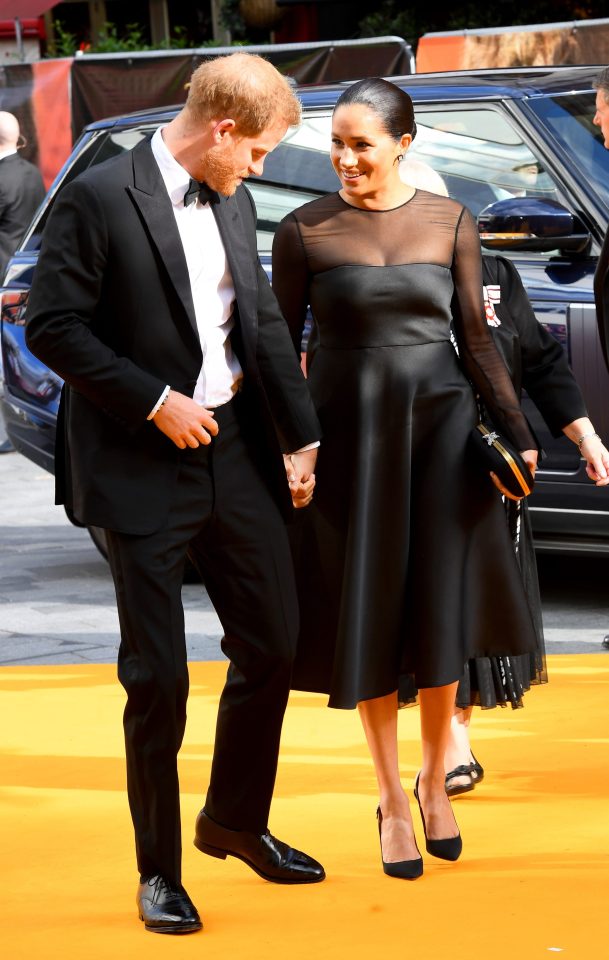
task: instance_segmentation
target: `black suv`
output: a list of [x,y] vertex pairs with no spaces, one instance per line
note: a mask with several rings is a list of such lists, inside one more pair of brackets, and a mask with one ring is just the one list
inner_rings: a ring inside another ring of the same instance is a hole
[[[465,203],[478,218],[483,246],[513,258],[519,270],[538,318],[564,346],[586,399],[590,417],[605,439],[609,438],[609,379],[598,342],[592,288],[593,273],[609,217],[609,154],[592,122],[595,110],[593,81],[601,68],[582,67],[511,69],[391,78],[410,93],[415,103],[418,133],[410,153],[440,174],[450,194]],[[86,127],[8,267],[0,293],[4,392],[2,407],[9,436],[19,451],[52,473],[54,465],[54,433],[61,381],[26,350],[24,339],[24,312],[42,234],[54,199],[63,186],[86,168],[130,148],[176,114],[178,107],[101,121]],[[344,85],[301,88],[304,120],[266,160],[263,177],[248,181],[259,211],[258,235],[261,260],[270,269],[270,249],[275,226],[291,209],[339,186],[329,161],[331,110]],[[609,552],[609,487],[596,489],[588,480],[576,447],[564,438],[552,440],[533,407],[527,413],[546,451],[530,503],[537,546],[541,549],[585,553]]]

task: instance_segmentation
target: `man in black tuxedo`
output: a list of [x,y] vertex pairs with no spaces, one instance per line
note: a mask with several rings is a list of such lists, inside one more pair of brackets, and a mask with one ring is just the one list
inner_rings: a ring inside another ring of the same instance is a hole
[[209,790],[196,824],[195,846],[214,857],[237,856],[267,880],[283,883],[314,882],[325,878],[321,864],[270,835],[267,825],[298,625],[297,605],[284,519],[311,498],[319,425],[284,321],[257,255],[255,207],[241,179],[261,173],[265,156],[299,118],[299,105],[286,80],[265,60],[242,53],[204,63],[193,73],[187,103],[177,117],[133,150],[86,171],[62,191],[46,227],[27,312],[27,345],[65,380],[57,429],[57,498],[82,523],[106,528],[120,620],[119,677],[128,694],[124,718],[129,798],[135,831],[140,882],[137,899],[140,918],[154,932],[185,933],[201,928],[198,912],[181,884],[181,843],[177,757],[184,733],[188,685],[181,588],[187,550],[197,566],[224,627],[223,650],[231,662],[220,702]]
[[[594,290],[599,334],[607,366],[609,370],[609,231],[608,229],[602,248],[594,278]],[[605,67],[598,76],[595,85],[597,90],[596,101],[596,112],[592,122],[600,127],[603,138],[604,147],[609,150],[609,67]]]

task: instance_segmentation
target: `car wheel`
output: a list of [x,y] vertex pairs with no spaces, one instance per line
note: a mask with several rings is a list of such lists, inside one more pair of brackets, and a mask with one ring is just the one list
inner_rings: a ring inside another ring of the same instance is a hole
[[[87,527],[90,537],[100,553],[107,561],[108,553],[105,529],[94,526]],[[201,582],[199,573],[188,557],[185,567],[183,582],[189,584]]]

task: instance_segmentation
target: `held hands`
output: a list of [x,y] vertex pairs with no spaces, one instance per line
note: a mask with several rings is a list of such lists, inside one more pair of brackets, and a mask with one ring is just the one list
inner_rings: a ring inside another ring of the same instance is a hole
[[[521,451],[521,455],[528,467],[533,477],[535,476],[538,458],[538,450],[527,450],[525,451]],[[492,471],[490,475],[496,487],[506,498],[517,501],[524,498],[515,496],[504,487],[497,476]]]
[[284,462],[289,486],[292,498],[293,506],[298,509],[308,506],[312,499],[315,482],[314,470],[317,456],[317,448],[289,455],[284,455]]
[[174,390],[170,390],[166,400],[153,417],[153,422],[178,448],[183,449],[187,447],[196,448],[201,444],[208,445],[211,441],[211,437],[218,435],[218,426],[214,419],[214,413],[196,403],[193,399]]

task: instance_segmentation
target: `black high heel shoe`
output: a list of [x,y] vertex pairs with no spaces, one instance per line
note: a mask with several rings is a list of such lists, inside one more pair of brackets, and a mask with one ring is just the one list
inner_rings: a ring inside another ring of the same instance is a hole
[[[445,789],[448,796],[456,796],[473,790],[476,782],[472,774],[473,764],[460,765],[455,768],[445,775]],[[453,783],[455,779],[466,780],[459,784]]]
[[462,839],[459,832],[456,837],[441,839],[430,839],[427,837],[426,824],[418,792],[420,771],[416,779],[414,791],[414,795],[418,803],[425,835],[427,852],[436,857],[442,859],[449,861],[456,861],[459,857],[462,851]]
[[470,773],[475,783],[480,783],[484,778],[484,770],[471,751],[470,751],[473,762],[470,765]]
[[381,828],[383,819],[380,805],[377,809],[377,815],[379,834],[379,838],[381,846],[381,856],[384,873],[391,877],[409,880],[415,880],[423,874],[423,861],[421,856],[414,859],[396,862],[385,862],[383,858],[382,847],[382,837]]

